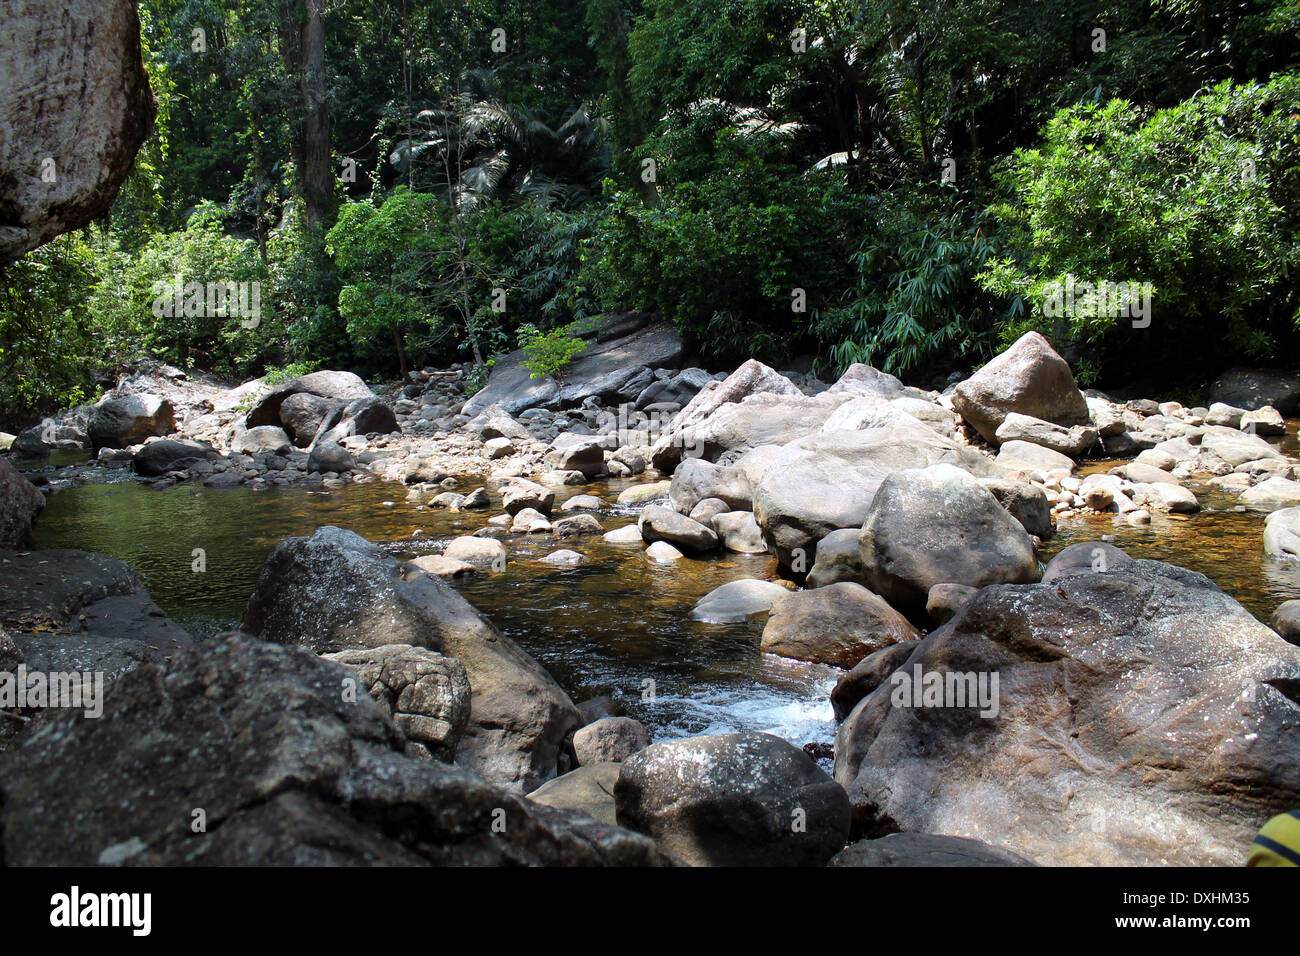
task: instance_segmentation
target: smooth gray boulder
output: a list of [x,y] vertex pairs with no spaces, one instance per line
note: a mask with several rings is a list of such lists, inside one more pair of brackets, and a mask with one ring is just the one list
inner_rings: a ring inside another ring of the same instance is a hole
[[890,426],[859,431],[820,432],[792,441],[773,457],[754,493],[754,517],[784,566],[791,567],[801,555],[806,568],[811,564],[816,543],[837,529],[861,525],[882,482],[893,472],[947,462],[981,475],[994,473],[989,461],[973,450],[944,437],[910,417],[898,415]]
[[946,463],[927,468],[893,472],[881,484],[864,521],[859,541],[865,584],[913,621],[924,621],[929,589],[942,582],[981,587],[995,583],[1036,581],[1039,574],[1032,541],[1022,525],[1000,506],[996,498],[968,473]]
[[907,620],[880,597],[861,585],[850,582],[838,582],[824,587],[779,595],[773,600],[760,645],[762,651],[785,657],[822,663],[851,669],[864,658],[890,645],[917,640],[921,635]]
[[1034,866],[1031,862],[1012,852],[964,837],[916,833],[893,833],[879,838],[863,840],[849,846],[834,857],[827,865],[836,867],[1013,867]]

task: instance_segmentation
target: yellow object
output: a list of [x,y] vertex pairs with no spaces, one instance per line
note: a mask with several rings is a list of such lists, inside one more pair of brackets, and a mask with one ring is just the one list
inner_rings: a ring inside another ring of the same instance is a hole
[[1300,867],[1300,811],[1292,811],[1274,816],[1261,829],[1254,840],[1246,866],[1253,867]]

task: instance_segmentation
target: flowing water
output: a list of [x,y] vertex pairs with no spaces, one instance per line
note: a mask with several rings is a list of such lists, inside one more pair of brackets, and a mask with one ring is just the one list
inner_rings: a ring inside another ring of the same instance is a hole
[[[726,581],[747,577],[777,579],[776,561],[766,556],[720,555],[659,566],[646,561],[639,547],[609,546],[596,537],[558,542],[549,535],[507,540],[511,560],[503,573],[477,576],[454,585],[481,611],[543,664],[575,700],[608,694],[624,712],[645,722],[656,739],[741,730],[767,730],[799,744],[832,740],[835,728],[827,696],[839,670],[759,653],[762,617],[743,625],[708,625],[689,620],[694,601]],[[77,548],[112,554],[138,569],[158,605],[199,638],[236,626],[266,556],[280,540],[332,524],[352,530],[401,557],[437,552],[453,537],[482,528],[486,513],[453,513],[406,503],[402,487],[381,481],[325,491],[301,487],[215,490],[185,484],[157,491],[131,480],[88,484],[53,495],[37,526],[37,546]],[[1205,508],[1186,520],[1155,514],[1150,526],[1115,525],[1109,517],[1067,519],[1041,553],[1044,561],[1069,544],[1106,537],[1133,555],[1165,560],[1205,573],[1264,621],[1282,600],[1300,597],[1300,568],[1268,559],[1262,551],[1263,514],[1238,511],[1235,497],[1193,485]],[[588,560],[578,568],[556,569],[537,560],[559,546],[581,551]],[[569,495],[591,493],[611,501],[633,480],[562,489],[555,508]],[[612,504],[595,514],[607,531],[636,520],[634,512]],[[206,555],[206,572],[193,571],[195,548]],[[1294,423],[1283,447],[1296,454]],[[1083,470],[1103,470],[1111,463],[1092,463]]]

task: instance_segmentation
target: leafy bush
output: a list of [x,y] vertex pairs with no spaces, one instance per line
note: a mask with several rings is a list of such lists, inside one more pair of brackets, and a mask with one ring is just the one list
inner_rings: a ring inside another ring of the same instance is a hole
[[[1044,129],[1042,147],[1014,153],[1003,176],[1013,199],[996,207],[1011,253],[990,262],[979,278],[985,289],[1016,299],[1016,314],[1004,332],[1011,339],[1031,326],[1058,338],[1085,341],[1096,347],[1099,365],[1117,358],[1139,340],[1147,362],[1155,345],[1188,360],[1186,341],[1201,341],[1210,364],[1221,364],[1234,355],[1264,357],[1300,315],[1293,275],[1300,258],[1300,125],[1293,111],[1300,96],[1300,76],[1282,76],[1267,85],[1221,84],[1174,107],[1147,115],[1128,101],[1078,106],[1059,112]],[[1152,325],[1145,341],[1116,335],[1130,320],[1114,315],[1073,314],[1055,322],[1040,310],[1053,284],[1073,281],[1150,281],[1154,287]]]
[[573,334],[576,323],[543,333],[530,323],[521,326],[518,333],[520,345],[526,357],[522,364],[529,370],[531,378],[553,377],[557,382],[562,382],[564,372],[575,356],[586,348],[586,342]]
[[987,351],[1002,313],[1001,302],[980,290],[973,279],[992,256],[998,244],[985,236],[981,218],[975,211],[922,197],[917,202],[877,201],[872,225],[851,260],[855,273],[851,290],[841,304],[823,313],[817,328],[828,358],[822,363],[835,373],[856,362],[874,365],[894,374],[919,371],[940,362]]

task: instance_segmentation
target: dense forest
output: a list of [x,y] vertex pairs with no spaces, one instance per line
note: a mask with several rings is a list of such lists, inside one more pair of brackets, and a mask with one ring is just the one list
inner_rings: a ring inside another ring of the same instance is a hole
[[[1300,311],[1300,7],[1295,0],[951,0],[936,2],[805,0],[532,0],[140,0],[141,37],[157,109],[154,130],[109,216],[29,253],[0,271],[0,416],[10,428],[95,396],[125,363],[143,356],[232,378],[328,367],[392,377],[427,364],[471,362],[480,381],[494,355],[531,341],[561,357],[574,324],[608,311],[657,310],[671,319],[706,363],[753,356],[777,365],[812,358],[829,375],[858,360],[926,384],[981,363],[1027,329],[1039,329],[1070,359],[1083,386],[1159,378],[1195,384],[1236,360],[1265,364],[1293,350]],[[1109,308],[1102,294],[1047,308],[1057,289],[1147,288],[1150,308]],[[213,284],[241,292],[225,316],[201,307]]]

